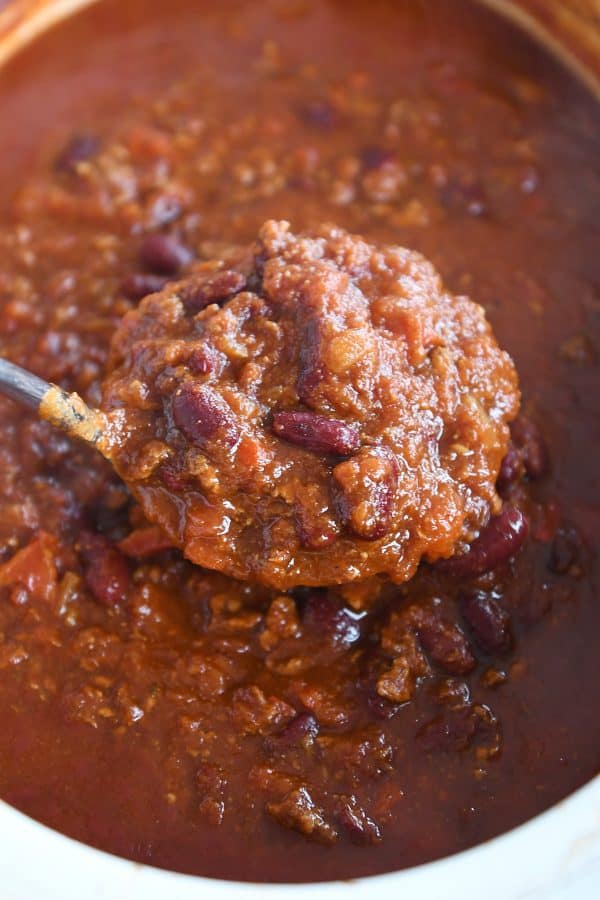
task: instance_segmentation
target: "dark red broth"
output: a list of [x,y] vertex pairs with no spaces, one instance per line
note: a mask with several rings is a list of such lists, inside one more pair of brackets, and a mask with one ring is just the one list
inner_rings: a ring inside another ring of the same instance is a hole
[[[600,118],[594,102],[557,64],[499,19],[461,0],[406,4],[379,1],[225,2],[106,0],[42,37],[3,70],[0,85],[0,353],[98,404],[111,337],[123,314],[195,260],[218,257],[225,243],[249,243],[265,219],[288,219],[298,233],[332,221],[353,233],[422,251],[440,270],[449,290],[480,302],[519,373],[524,404],[498,479],[505,509],[460,562],[422,567],[407,585],[277,591],[242,584],[190,565],[148,525],[108,465],[5,400],[0,402],[0,796],[38,820],[97,847],[157,866],[222,878],[292,881],[353,877],[402,868],[464,849],[515,826],[566,796],[599,771],[598,582],[600,270],[599,254]],[[200,374],[216,363],[204,355],[194,362]]]

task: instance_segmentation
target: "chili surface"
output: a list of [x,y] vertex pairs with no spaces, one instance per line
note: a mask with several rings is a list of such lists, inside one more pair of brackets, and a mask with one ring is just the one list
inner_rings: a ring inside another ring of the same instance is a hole
[[215,877],[289,881],[351,877],[401,868],[463,849],[512,827],[559,800],[600,770],[599,687],[594,639],[600,625],[596,558],[599,488],[593,449],[600,441],[598,398],[598,262],[599,116],[593,101],[565,72],[511,27],[467,2],[244,2],[208,3],[105,0],[46,34],[3,69],[0,89],[4,130],[0,142],[0,353],[100,405],[111,339],[123,315],[201,261],[220,258],[227,246],[249,244],[265,219],[289,219],[298,233],[330,221],[369,240],[413,248],[432,260],[450,291],[482,303],[499,342],[516,362],[524,402],[497,480],[504,507],[463,558],[422,567],[411,581],[395,586],[378,579],[339,588],[274,591],[194,567],[144,517],[108,464],[3,399],[0,450],[0,795],[16,807],[75,838],[142,862]]

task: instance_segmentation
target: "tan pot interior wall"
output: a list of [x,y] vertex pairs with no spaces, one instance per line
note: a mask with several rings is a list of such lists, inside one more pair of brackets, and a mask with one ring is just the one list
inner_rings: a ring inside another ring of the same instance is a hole
[[[600,97],[600,0],[480,0],[510,17],[523,27],[534,33],[580,73]],[[99,0],[0,0],[0,63],[39,33],[74,10]]]

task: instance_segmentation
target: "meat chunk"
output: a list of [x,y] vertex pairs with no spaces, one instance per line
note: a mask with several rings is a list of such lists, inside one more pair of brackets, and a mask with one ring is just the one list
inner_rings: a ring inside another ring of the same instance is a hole
[[323,811],[316,805],[307,789],[302,786],[285,795],[281,801],[267,803],[267,812],[282,826],[298,831],[305,836],[317,841],[328,844],[333,843],[337,837],[337,832],[326,820]]

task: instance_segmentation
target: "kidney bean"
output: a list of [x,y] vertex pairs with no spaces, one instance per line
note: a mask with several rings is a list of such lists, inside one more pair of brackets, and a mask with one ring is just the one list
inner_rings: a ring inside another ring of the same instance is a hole
[[145,237],[140,248],[139,255],[141,263],[151,271],[162,275],[171,276],[176,275],[193,257],[192,252],[174,236],[166,234],[152,234]]
[[360,158],[363,168],[368,171],[382,168],[383,166],[396,160],[396,156],[394,152],[378,145],[369,145],[362,148],[360,152]]
[[511,423],[511,432],[514,442],[521,452],[524,466],[529,477],[533,479],[541,479],[549,470],[549,456],[543,436],[537,424],[525,416],[519,416]]
[[580,566],[582,546],[581,538],[576,530],[572,527],[560,528],[553,539],[548,560],[548,568],[556,574],[563,575],[573,572],[580,573]]
[[148,273],[132,273],[124,279],[121,285],[121,291],[127,298],[134,301],[138,301],[142,299],[147,295],[161,291],[167,282],[166,278],[161,276]]
[[280,732],[265,739],[265,748],[270,752],[284,751],[289,748],[297,748],[308,749],[314,742],[319,732],[319,724],[316,718],[308,712],[299,714],[286,725]]
[[302,618],[303,626],[331,642],[334,646],[349,647],[361,638],[360,617],[344,606],[342,602],[325,591],[314,590],[310,592],[304,603]]
[[309,125],[320,130],[328,131],[333,129],[336,126],[338,118],[337,110],[327,100],[317,100],[304,105],[299,108],[299,115]]
[[295,522],[295,527],[300,543],[305,549],[318,550],[330,544],[337,539],[339,531],[338,525],[330,515],[315,513],[299,504],[296,509]]
[[211,344],[205,343],[193,349],[187,360],[187,364],[191,372],[200,375],[208,375],[206,374],[220,375],[222,371],[227,363],[227,358]]
[[298,372],[296,388],[299,399],[307,405],[311,405],[314,391],[323,380],[324,372],[323,363],[321,355],[320,326],[319,320],[315,317],[311,317],[306,322],[301,333]]
[[470,745],[478,728],[478,719],[471,706],[455,709],[448,709],[438,716],[421,727],[417,733],[417,740],[425,750],[446,752],[466,750]]
[[101,146],[101,139],[97,135],[90,133],[81,133],[73,136],[58,155],[55,160],[54,166],[57,171],[62,172],[75,172],[79,163],[87,161],[96,155]]
[[510,628],[510,617],[494,597],[482,591],[478,591],[461,596],[460,604],[463,615],[479,645],[486,651],[496,653],[506,653],[512,645],[512,636]]
[[333,455],[348,455],[358,449],[360,442],[360,436],[356,429],[339,420],[328,418],[312,412],[294,411],[281,411],[273,414],[272,429],[279,437],[287,441],[318,453],[325,453]]
[[492,518],[486,527],[472,543],[465,554],[440,561],[435,565],[438,571],[456,577],[476,577],[494,569],[506,562],[515,555],[524,543],[529,529],[527,520],[521,511],[512,505],[505,504],[500,514]]
[[96,600],[106,606],[115,606],[126,601],[130,586],[130,579],[128,566],[124,556],[104,536],[85,531],[80,537],[79,546],[79,551],[84,563],[84,579],[88,588]]
[[223,301],[240,292],[246,287],[246,277],[239,272],[232,270],[222,270],[212,273],[208,276],[197,277],[190,281],[180,292],[180,296],[187,310],[192,313],[196,313],[211,303],[217,303]]
[[377,823],[368,816],[366,812],[358,803],[357,799],[353,795],[349,797],[338,797],[334,806],[334,815],[337,822],[345,831],[353,843],[360,845],[371,845],[379,843],[382,839],[381,830]]
[[393,453],[386,448],[380,447],[364,447],[354,456],[336,466],[333,471],[333,477],[339,489],[338,506],[340,515],[345,524],[358,536],[366,540],[376,540],[385,536],[390,529],[393,507],[393,502],[397,487],[398,471],[398,463]]
[[160,476],[166,487],[175,494],[183,491],[189,486],[189,478],[182,465],[184,464],[170,461],[163,464],[160,468]]
[[455,674],[466,674],[474,668],[476,661],[471,651],[465,635],[457,625],[437,619],[431,618],[419,625],[417,630],[419,638],[425,650],[432,661],[449,672]]
[[209,385],[185,382],[172,399],[172,414],[174,423],[189,441],[203,447],[209,440],[218,438],[231,445],[237,440],[238,433],[233,412],[222,396]]
[[312,317],[304,324],[300,338],[300,352],[298,360],[298,377],[296,383],[296,391],[300,400],[308,406],[312,404],[314,393],[323,380],[325,372],[323,360],[321,353],[321,325],[317,317]]
[[287,183],[287,187],[291,190],[302,192],[310,192],[315,190],[317,186],[315,178],[305,174],[293,174],[288,177]]
[[507,452],[502,461],[497,481],[498,488],[502,491],[519,481],[523,475],[524,469],[522,455],[511,441],[509,445]]

